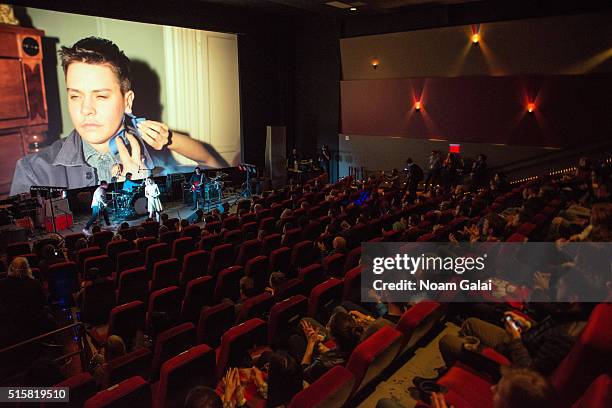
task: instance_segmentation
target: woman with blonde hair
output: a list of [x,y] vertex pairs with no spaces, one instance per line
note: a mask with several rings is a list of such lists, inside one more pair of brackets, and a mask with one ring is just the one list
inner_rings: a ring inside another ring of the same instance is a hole
[[159,188],[151,178],[147,178],[145,182],[145,196],[148,201],[148,207],[149,217],[152,218],[155,214],[155,219],[158,223],[160,220],[160,215],[162,210],[163,210],[161,202],[159,198],[160,194],[161,194]]
[[25,257],[16,257],[12,261],[8,269],[7,277],[0,280],[0,298],[4,307],[8,317],[12,322],[16,330],[17,341],[32,337],[55,328],[56,324],[47,311],[47,300],[41,284],[38,280],[34,279],[28,261]]

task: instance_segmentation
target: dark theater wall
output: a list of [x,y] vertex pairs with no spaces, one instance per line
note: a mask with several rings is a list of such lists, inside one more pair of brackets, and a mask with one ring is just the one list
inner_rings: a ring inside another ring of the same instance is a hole
[[[604,74],[566,76],[508,76],[498,77],[482,76],[451,78],[429,78],[343,81],[341,85],[342,103],[342,130],[343,134],[364,135],[395,136],[419,139],[438,139],[457,142],[476,143],[490,143],[525,146],[570,147],[607,138],[612,134],[612,106],[610,99],[612,88],[612,76]],[[420,110],[415,109],[415,101],[420,101]],[[528,105],[533,102],[533,112],[528,112]]]

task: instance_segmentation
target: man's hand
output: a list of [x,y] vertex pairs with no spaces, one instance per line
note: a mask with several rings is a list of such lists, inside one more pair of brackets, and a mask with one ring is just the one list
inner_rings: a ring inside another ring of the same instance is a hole
[[121,137],[116,137],[117,148],[123,168],[122,169],[124,177],[127,172],[132,174],[133,179],[141,179],[149,176],[149,171],[145,165],[145,160],[141,153],[141,148],[137,138],[127,132],[125,133],[130,145],[131,153],[128,150]]
[[169,137],[170,133],[169,129],[167,125],[163,123],[150,120],[146,120],[137,124],[138,129],[141,133],[142,137],[145,142],[156,150],[160,150],[169,143]]
[[534,288],[537,289],[548,290],[550,287],[550,283],[551,275],[552,274],[544,272],[538,271],[534,274],[533,280]]
[[520,329],[516,328],[516,323],[512,324],[506,320],[505,323],[505,329],[506,331],[513,340],[520,339],[521,339],[521,334]]

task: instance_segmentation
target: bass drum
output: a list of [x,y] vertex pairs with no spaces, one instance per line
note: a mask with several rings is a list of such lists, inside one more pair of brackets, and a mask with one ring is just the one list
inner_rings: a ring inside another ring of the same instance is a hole
[[139,197],[134,201],[134,205],[133,208],[137,215],[144,215],[148,213],[147,208],[147,198],[145,197]]

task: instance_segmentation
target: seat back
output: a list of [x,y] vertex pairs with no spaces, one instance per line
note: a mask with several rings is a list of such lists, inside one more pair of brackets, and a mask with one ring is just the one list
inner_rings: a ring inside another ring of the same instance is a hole
[[122,272],[119,278],[119,284],[117,294],[117,304],[124,304],[136,300],[145,301],[148,293],[148,287],[147,276],[145,268],[143,266],[131,269]]
[[289,275],[291,271],[291,249],[287,247],[283,246],[279,248],[271,251],[269,258],[269,269],[270,273],[277,271],[281,271],[287,275]]
[[155,291],[150,294],[147,316],[147,326],[152,332],[161,331],[173,325],[178,319],[180,310],[181,298],[182,300],[180,290],[176,285]]
[[92,376],[87,372],[82,372],[71,377],[58,384],[54,385],[54,387],[68,387],[69,391],[69,402],[63,406],[79,408],[84,405],[85,401],[95,395],[97,391],[97,386]]
[[350,251],[347,256],[343,267],[343,273],[347,272],[351,269],[357,266],[358,266],[361,255],[361,246],[358,246]]
[[249,351],[258,346],[266,344],[267,339],[266,324],[263,320],[255,318],[247,321],[228,330],[222,337],[217,360],[217,378],[221,379],[228,367],[237,367],[242,365],[245,357]]
[[140,224],[140,226],[145,229],[146,233],[147,236],[157,238],[158,236],[160,224],[156,221],[146,221]]
[[153,236],[146,236],[148,237],[139,238],[137,239],[136,246],[138,250],[143,252],[143,254],[147,252],[146,251],[148,247],[157,243],[157,239]]
[[203,306],[212,304],[214,292],[214,279],[210,276],[203,276],[190,280],[187,285],[184,298],[181,307],[181,320],[185,321],[189,321],[195,324],[197,323],[200,312]]
[[598,375],[609,369],[612,364],[612,324],[612,303],[603,303],[596,306],[592,313],[587,324],[580,337],[574,345],[569,353],[551,375],[550,380],[559,393],[563,401],[572,402],[577,400]]
[[401,353],[414,348],[418,341],[422,339],[442,318],[443,313],[441,304],[436,302],[422,301],[414,305],[403,314],[396,326],[396,330],[400,332],[403,337],[400,352]]
[[317,261],[319,257],[319,252],[318,248],[315,249],[313,242],[307,240],[296,243],[293,247],[291,257],[292,267],[296,270],[311,264]]
[[[277,233],[273,233],[264,237],[263,242],[262,240],[261,254],[268,256],[274,250],[279,248],[281,243],[282,235]],[[274,219],[270,218],[272,221]]]
[[86,274],[91,268],[98,268],[101,276],[111,276],[112,272],[112,265],[110,259],[107,255],[101,255],[89,257],[84,260],[83,270]]
[[295,295],[276,304],[271,308],[268,321],[268,345],[274,348],[281,347],[285,344],[290,334],[299,329],[299,322],[301,318],[306,316],[308,304],[307,298],[302,295]]
[[117,306],[112,309],[110,313],[109,324],[107,336],[113,335],[117,335],[122,338],[126,346],[129,348],[133,341],[138,330],[144,329],[145,317],[145,304],[141,301],[134,301],[129,303]]
[[195,250],[185,254],[183,259],[180,279],[181,287],[185,287],[188,282],[198,277],[204,276],[206,273],[210,255],[209,252],[202,250]]
[[571,408],[593,408],[608,407],[612,406],[612,377],[609,373],[605,373],[596,378],[583,395]]
[[215,276],[219,273],[222,269],[230,267],[233,263],[234,259],[233,248],[231,244],[222,244],[216,246],[212,249],[209,263],[208,268],[208,274]]
[[357,266],[346,273],[343,280],[343,290],[342,299],[345,301],[350,301],[356,303],[361,303],[361,266]]
[[99,392],[94,396],[87,400],[84,405],[85,408],[120,407],[150,406],[152,401],[150,388],[148,383],[143,378],[135,376],[130,378]]
[[159,241],[166,244],[171,248],[172,248],[173,242],[178,239],[180,238],[180,232],[175,230],[170,230],[159,235]]
[[170,258],[156,262],[153,268],[153,273],[150,290],[156,290],[171,286],[178,286],[179,284],[180,269],[178,260],[174,258]]
[[145,261],[145,265],[149,278],[152,276],[154,267],[157,262],[170,258],[170,247],[165,243],[160,243],[151,245],[146,249]]
[[236,261],[236,265],[237,264],[245,266],[246,262],[255,257],[259,255],[261,244],[256,238],[251,240],[245,241],[241,244]]
[[100,248],[96,246],[84,248],[77,252],[77,257],[78,272],[82,277],[84,270],[84,264],[86,259],[92,257],[98,256],[102,254],[102,252]]
[[268,257],[260,255],[248,260],[245,266],[245,276],[248,276],[254,279],[256,288],[260,291],[264,290],[268,283],[269,274],[268,267]]
[[178,407],[182,407],[188,392],[192,388],[197,385],[215,388],[215,351],[207,345],[203,344],[194,347],[176,356],[171,358],[162,365],[160,372],[160,377],[154,401],[153,408]]
[[117,254],[117,260],[116,275],[117,279],[121,274],[124,271],[132,269],[139,267],[144,267],[144,258],[143,253],[139,250],[131,250]]
[[352,393],[356,393],[384,371],[392,362],[397,355],[400,349],[402,337],[400,332],[388,326],[384,326],[358,345],[352,352],[346,367],[355,377],[355,382]]
[[121,240],[109,242],[106,248],[106,251],[111,263],[112,269],[114,272],[117,268],[117,258],[120,253],[128,251],[133,250],[135,247],[132,241],[129,241],[125,239],[121,239]]
[[322,264],[326,275],[330,277],[334,276],[335,277],[339,277],[343,275],[343,267],[346,259],[346,255],[339,253],[335,253],[328,256],[323,259]]
[[308,312],[308,316],[311,317],[320,322],[327,322],[332,313],[333,309],[341,302],[342,287],[342,281],[335,278],[331,278],[326,281],[314,287],[310,294]]
[[288,408],[334,408],[343,407],[351,394],[355,382],[355,378],[351,372],[342,366],[335,366],[308,387],[296,394],[288,405]]
[[196,333],[195,326],[190,321],[161,332],[156,338],[151,367],[151,378],[157,378],[161,366],[164,362],[186,350],[196,345]]
[[171,256],[177,259],[182,264],[185,255],[190,252],[194,250],[195,245],[194,244],[194,239],[190,237],[182,237],[175,240],[172,244],[172,249]]
[[217,347],[220,343],[222,335],[233,326],[235,314],[234,304],[230,301],[226,301],[212,306],[202,308],[199,317],[197,332],[197,340],[199,344],[207,344],[213,347]]
[[274,298],[268,291],[252,297],[244,301],[235,322],[240,323],[248,320],[252,318],[259,318],[266,319],[269,312],[274,303]]
[[201,228],[197,225],[190,225],[182,229],[181,233],[181,237],[188,237],[192,238],[194,243],[198,240],[200,239],[201,233]]
[[152,353],[148,348],[140,347],[124,355],[111,360],[105,364],[105,371],[107,375],[108,384],[111,385],[119,383],[131,377],[138,376],[145,378],[149,378],[149,372],[151,363]]
[[109,317],[110,312],[115,305],[115,289],[114,282],[109,278],[104,280],[95,282],[91,285],[84,288],[81,309],[81,321],[94,325],[106,323]]
[[239,284],[240,280],[244,275],[242,266],[236,265],[223,269],[218,275],[215,288],[214,298],[217,302],[226,298],[236,302],[240,297],[240,288]]
[[302,281],[297,278],[293,279],[290,279],[284,282],[275,289],[274,298],[275,296],[275,302],[279,302],[296,295],[304,295],[305,293],[304,287]]
[[321,264],[315,263],[299,270],[299,278],[303,281],[304,290],[306,294],[310,294],[313,288],[324,281],[326,276],[323,268]]

